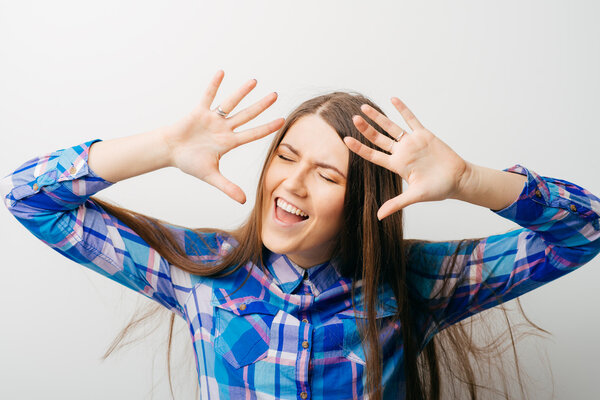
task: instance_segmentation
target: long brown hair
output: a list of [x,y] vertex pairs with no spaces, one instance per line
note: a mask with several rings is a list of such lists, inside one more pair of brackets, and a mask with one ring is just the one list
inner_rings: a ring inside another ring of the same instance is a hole
[[[367,317],[357,321],[360,334],[364,338],[366,383],[364,391],[372,399],[381,399],[385,388],[381,387],[383,352],[379,342],[381,327],[375,317],[379,301],[378,290],[385,282],[391,286],[396,299],[397,311],[393,318],[400,323],[404,352],[404,365],[406,398],[439,400],[442,395],[442,377],[451,383],[453,398],[458,396],[454,387],[456,382],[464,384],[471,399],[478,399],[478,389],[486,387],[477,382],[476,372],[482,363],[492,364],[504,350],[502,338],[510,337],[521,394],[525,393],[521,379],[515,344],[516,337],[505,309],[500,307],[506,319],[507,330],[498,336],[489,330],[487,345],[479,346],[473,336],[472,321],[462,321],[445,329],[425,344],[421,342],[415,323],[416,314],[426,315],[430,312],[425,301],[414,296],[407,285],[409,261],[421,256],[418,250],[423,241],[405,240],[403,236],[403,212],[397,212],[379,222],[375,215],[381,203],[402,192],[402,179],[397,174],[373,164],[350,152],[344,208],[345,224],[341,231],[334,255],[341,257],[341,273],[357,282],[362,281],[363,305]],[[273,139],[259,179],[255,205],[248,218],[238,229],[228,232],[215,229],[193,229],[197,232],[217,232],[233,236],[239,244],[218,262],[209,265],[190,259],[164,222],[93,198],[97,203],[136,232],[171,264],[189,273],[205,276],[222,276],[233,272],[249,262],[264,269],[263,257],[264,249],[260,236],[261,230],[264,176],[278,146],[290,127],[305,115],[318,115],[338,132],[341,138],[350,136],[368,145],[367,141],[352,123],[352,115],[360,115],[377,127],[360,109],[361,104],[368,104],[382,112],[378,106],[360,94],[334,92],[305,101],[289,115],[284,125]],[[126,326],[107,351],[103,358],[108,357],[131,331],[151,314],[147,313]],[[457,266],[456,257],[462,247],[477,244],[477,239],[459,241],[448,271]],[[170,352],[175,314],[171,315],[167,359],[170,380]],[[460,283],[448,280],[437,293],[447,293]],[[547,333],[528,320],[518,302],[521,312],[530,326]],[[504,378],[504,390],[499,392],[508,397],[508,388]],[[500,376],[504,376],[503,368],[498,368]],[[351,292],[354,299],[355,284]],[[435,315],[430,315],[435,325]],[[383,129],[379,131],[389,136]]]

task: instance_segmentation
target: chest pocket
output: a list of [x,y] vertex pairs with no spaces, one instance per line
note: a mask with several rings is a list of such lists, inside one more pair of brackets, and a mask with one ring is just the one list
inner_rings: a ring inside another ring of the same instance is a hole
[[[337,314],[343,325],[342,352],[343,357],[356,363],[366,365],[363,343],[363,339],[360,335],[358,329],[358,323],[366,325],[366,316],[361,312],[355,312],[352,308]],[[400,333],[400,327],[391,317],[395,314],[394,310],[380,310],[376,315],[377,323],[380,327],[383,338],[380,335],[380,341],[385,342],[391,340],[390,334],[395,335]]]
[[214,351],[235,368],[240,368],[260,360],[266,357],[269,349],[270,331],[273,320],[279,310],[270,303],[251,297],[240,298],[221,304],[222,299],[217,299],[214,295],[211,303],[214,307],[213,321],[214,325]]

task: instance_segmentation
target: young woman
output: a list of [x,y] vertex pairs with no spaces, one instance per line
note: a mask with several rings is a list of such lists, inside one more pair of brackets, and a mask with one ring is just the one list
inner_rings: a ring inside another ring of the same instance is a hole
[[[186,320],[192,335],[202,399],[259,398],[311,399],[385,398],[440,399],[440,363],[451,352],[462,362],[453,374],[465,377],[473,399],[477,391],[469,358],[470,343],[463,330],[456,329],[465,318],[516,297],[573,270],[592,259],[600,251],[599,199],[584,189],[566,181],[541,176],[519,165],[500,172],[468,163],[423,126],[398,98],[391,100],[413,132],[406,132],[386,117],[376,105],[358,94],[332,93],[307,100],[287,117],[237,134],[234,130],[259,115],[277,99],[274,93],[235,115],[228,115],[257,84],[253,79],[213,110],[211,105],[224,75],[218,71],[198,107],[182,121],[161,130],[114,140],[92,141],[30,160],[1,182],[5,205],[28,230],[65,256],[151,298]],[[118,181],[171,165],[214,186],[238,202],[246,201],[242,190],[219,173],[219,158],[237,146],[263,137],[277,130],[259,180],[256,203],[246,223],[233,232],[177,227],[90,197]],[[404,240],[402,230],[402,209],[412,203],[455,198],[484,207],[521,225],[521,229],[481,239],[439,243]],[[454,331],[448,347],[436,347],[439,331]],[[409,184],[403,192],[402,178]]]

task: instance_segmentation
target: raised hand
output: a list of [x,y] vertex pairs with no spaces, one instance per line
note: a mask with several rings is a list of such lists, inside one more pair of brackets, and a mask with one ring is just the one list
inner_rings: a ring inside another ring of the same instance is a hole
[[399,126],[370,106],[364,105],[360,108],[366,115],[397,140],[395,140],[378,132],[360,116],[354,116],[353,121],[358,130],[372,143],[382,150],[371,148],[350,137],[345,137],[344,141],[349,149],[365,159],[399,174],[409,184],[403,193],[385,202],[378,211],[377,216],[380,220],[409,205],[420,202],[443,200],[449,198],[458,198],[464,178],[468,175],[470,164],[464,160],[447,145],[424,127],[402,101],[394,97],[392,103],[412,130],[412,134],[407,132]]
[[210,83],[200,103],[187,117],[173,125],[169,135],[165,138],[171,154],[171,165],[214,186],[238,202],[244,203],[246,199],[244,193],[241,188],[224,177],[219,170],[219,161],[222,156],[232,149],[252,141],[262,138],[279,129],[284,124],[284,119],[280,118],[258,127],[238,132],[234,130],[252,120],[273,104],[277,98],[277,93],[272,93],[266,96],[261,100],[231,116],[228,116],[247,94],[251,92],[256,86],[256,80],[250,80],[217,107],[210,108],[224,76],[224,71],[218,71]]

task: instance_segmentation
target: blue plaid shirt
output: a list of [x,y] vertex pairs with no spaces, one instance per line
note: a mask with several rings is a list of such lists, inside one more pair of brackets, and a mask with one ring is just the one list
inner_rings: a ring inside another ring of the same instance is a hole
[[[31,159],[0,182],[4,201],[10,212],[38,238],[66,257],[154,300],[183,318],[189,326],[195,350],[202,399],[303,399],[312,398],[347,399],[363,397],[365,357],[357,329],[357,319],[364,318],[363,310],[353,310],[350,296],[351,280],[341,276],[335,259],[305,270],[278,253],[268,255],[265,271],[249,263],[232,275],[220,278],[191,275],[170,264],[128,227],[88,198],[111,184],[95,174],[86,164],[90,142]],[[416,317],[422,347],[440,330],[478,312],[514,298],[574,270],[590,260],[600,251],[599,199],[581,187],[562,180],[542,177],[518,165],[507,170],[527,176],[527,181],[518,199],[508,207],[495,213],[522,225],[521,229],[471,242],[460,249],[457,259],[459,270],[449,270],[450,259],[459,242],[423,243],[415,245],[409,254],[407,285],[415,297],[421,299],[430,311]],[[395,299],[389,286],[383,286],[377,317],[381,323],[384,360],[383,381],[385,399],[404,398],[404,371],[402,337],[399,323],[392,318],[395,311]],[[173,226],[172,231],[193,260],[215,261],[237,244],[233,239],[215,233],[209,234]],[[452,291],[439,291],[445,279],[457,283]],[[356,281],[356,304],[361,305],[361,283]],[[240,290],[235,291],[250,272],[250,277]],[[442,322],[441,327],[433,324],[433,317]]]

